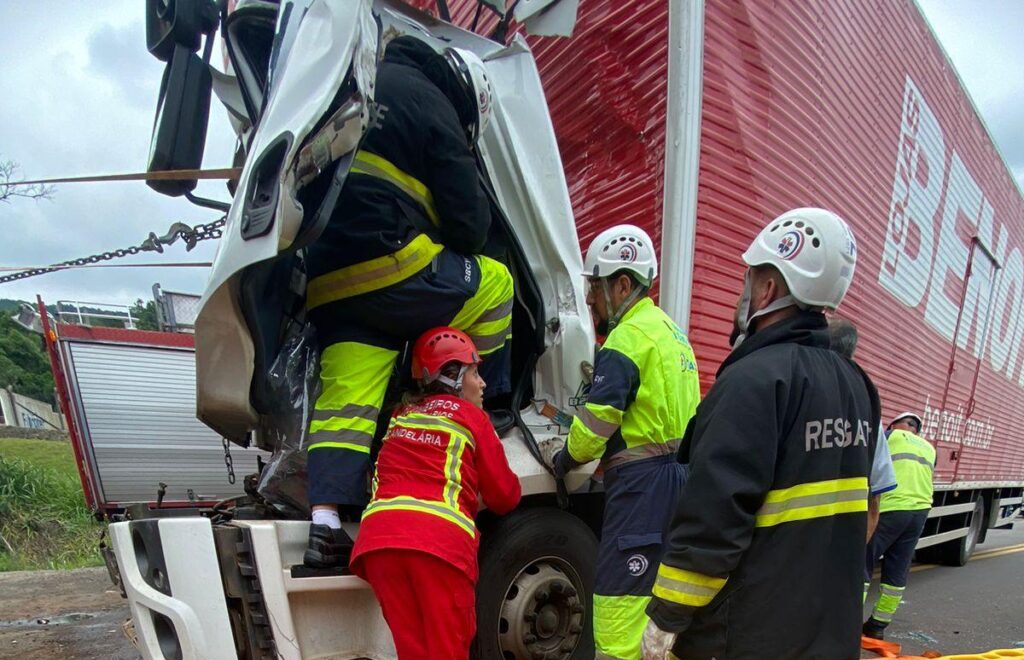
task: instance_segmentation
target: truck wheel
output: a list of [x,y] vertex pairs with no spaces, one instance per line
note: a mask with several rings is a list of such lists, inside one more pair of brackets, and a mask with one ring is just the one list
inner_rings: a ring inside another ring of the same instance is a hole
[[501,519],[483,536],[480,552],[480,576],[477,589],[477,635],[474,645],[474,657],[482,660],[583,659],[594,658],[592,631],[591,599],[597,552],[597,540],[586,524],[574,516],[558,509],[545,507],[521,510]]
[[936,553],[940,563],[950,566],[964,566],[970,559],[981,535],[984,522],[984,509],[982,500],[978,499],[975,503],[975,507],[971,515],[967,535],[958,539],[936,546]]

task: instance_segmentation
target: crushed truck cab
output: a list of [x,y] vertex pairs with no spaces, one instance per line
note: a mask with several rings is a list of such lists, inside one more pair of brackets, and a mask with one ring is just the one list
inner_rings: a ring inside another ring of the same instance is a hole
[[[451,44],[477,53],[486,63],[495,99],[493,117],[476,150],[481,181],[490,199],[493,219],[486,254],[507,264],[515,280],[512,351],[514,427],[501,438],[510,465],[522,482],[523,502],[517,511],[501,519],[484,510],[477,519],[481,535],[477,654],[481,657],[593,657],[589,607],[602,499],[591,478],[596,462],[577,471],[559,485],[541,461],[537,442],[567,434],[566,416],[583,397],[596,338],[586,304],[579,243],[565,178],[537,67],[525,39],[516,35],[507,46],[455,27],[395,1],[240,2],[219,21],[231,75],[216,75],[215,91],[227,107],[243,145],[236,157],[242,168],[196,326],[197,405],[199,418],[230,441],[280,454],[297,448],[284,429],[306,424],[315,386],[286,379],[278,368],[296,346],[306,346],[304,249],[318,239],[375,110],[373,92],[376,63],[384,41],[408,33],[441,48]],[[390,634],[369,585],[349,574],[310,574],[301,567],[309,526],[300,502],[279,506],[257,498],[218,506],[204,517],[138,509],[131,520],[111,525],[112,545],[145,657],[395,658]],[[257,478],[247,490],[266,493]],[[346,523],[353,538],[359,533],[357,523]],[[290,400],[284,390],[305,392]]]

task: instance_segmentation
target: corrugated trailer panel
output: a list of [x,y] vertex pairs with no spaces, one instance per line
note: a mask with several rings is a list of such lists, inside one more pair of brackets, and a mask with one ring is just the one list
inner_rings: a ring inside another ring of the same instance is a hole
[[[661,0],[622,2],[618,0],[585,0],[580,7],[573,38],[527,38],[538,64],[563,163],[580,241],[584,247],[602,230],[617,223],[635,223],[650,233],[656,244],[660,245],[663,186],[667,60],[668,3]],[[472,26],[478,3],[472,0],[448,0],[453,22],[466,28]],[[495,22],[490,10],[484,9],[477,31],[489,35]],[[411,4],[436,14],[434,0],[417,0]]]
[[[842,310],[862,331],[858,357],[881,389],[885,418],[908,409],[925,413],[927,436],[939,446],[938,482],[1024,482],[1024,440],[1014,433],[1024,420],[1022,299],[1024,295],[1024,201],[951,66],[912,1],[787,2],[708,0],[705,5],[704,73],[696,247],[689,329],[706,389],[727,353],[734,306],[743,282],[740,255],[767,219],[797,205],[820,205],[836,210],[853,225],[860,248],[857,277]],[[634,222],[651,231],[660,245],[668,36],[668,2],[589,0],[582,2],[572,39],[530,38],[545,87],[583,246],[601,229],[619,222]],[[967,258],[976,233],[1004,266],[993,280],[991,263],[976,249],[972,275],[965,286]],[[454,23],[471,26],[477,3],[459,0],[450,2]],[[487,30],[495,23],[484,9]],[[954,356],[953,334],[961,338]],[[416,3],[430,11],[433,1]]]
[[[855,282],[841,312],[858,323],[862,335],[857,357],[880,386],[886,418],[907,409],[926,413],[926,435],[940,444],[937,481],[1024,481],[1024,442],[1016,432],[1024,418],[1020,344],[1024,206],[1021,195],[938,44],[913,2],[766,3],[713,1],[706,3],[704,97],[695,271],[691,333],[707,379],[729,350],[724,343],[744,270],[737,257],[766,219],[796,205],[820,205],[836,210],[854,226],[860,254]],[[993,293],[991,333],[984,331],[993,267],[982,251],[975,248],[972,277],[965,278],[974,234],[1004,263]],[[979,354],[983,356],[969,422],[966,418]],[[954,356],[953,334],[961,338]]]
[[158,482],[168,484],[166,501],[187,501],[187,490],[192,489],[199,501],[217,500],[242,493],[242,477],[256,470],[256,450],[233,449],[232,454],[237,480],[234,486],[228,483],[221,438],[195,418],[195,371],[194,350],[182,348],[81,341],[68,338],[67,326],[63,326],[65,347],[80,415],[86,450],[100,486],[100,500],[109,506],[132,502],[155,500]]

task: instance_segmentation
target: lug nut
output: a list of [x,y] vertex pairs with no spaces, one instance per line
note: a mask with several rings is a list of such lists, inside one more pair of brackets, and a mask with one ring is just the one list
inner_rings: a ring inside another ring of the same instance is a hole
[[561,582],[554,582],[551,586],[552,591],[557,594],[561,594],[566,591],[566,585]]
[[524,620],[531,623],[536,621],[538,616],[536,612],[529,612],[524,616]]
[[577,623],[572,623],[568,629],[570,633],[574,634],[578,634],[582,632],[582,626]]
[[534,597],[537,601],[545,601],[549,599],[550,595],[549,591],[546,589],[542,589],[535,592]]
[[573,597],[577,595],[577,590],[571,585],[564,585],[565,589],[564,588],[565,592],[568,596]]
[[523,642],[527,644],[532,644],[537,642],[537,637],[533,634],[529,633],[523,636]]
[[566,640],[561,644],[560,649],[565,652],[571,652],[576,646],[575,642],[570,640]]

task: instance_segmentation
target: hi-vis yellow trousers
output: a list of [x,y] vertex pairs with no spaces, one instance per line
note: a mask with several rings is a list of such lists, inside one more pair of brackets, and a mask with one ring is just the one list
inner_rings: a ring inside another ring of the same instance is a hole
[[[370,449],[388,384],[403,346],[430,328],[447,325],[460,329],[472,337],[483,360],[481,369],[489,397],[510,392],[508,343],[511,337],[511,317],[513,302],[513,280],[506,266],[485,256],[464,257],[434,243],[423,234],[403,248],[406,252],[327,273],[310,281],[306,301],[322,348],[320,360],[321,391],[314,408],[308,442],[308,488],[310,504],[333,504],[362,507],[367,501],[366,475],[369,467]],[[426,254],[426,265],[410,274],[408,264],[421,265]]]

